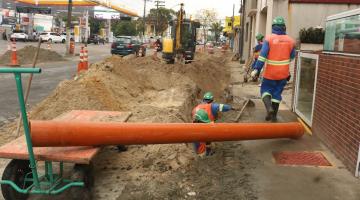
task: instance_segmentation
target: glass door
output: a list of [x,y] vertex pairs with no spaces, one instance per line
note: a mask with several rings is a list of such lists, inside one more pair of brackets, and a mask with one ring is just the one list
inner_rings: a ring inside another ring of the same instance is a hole
[[295,95],[295,111],[299,116],[301,118],[310,126],[312,125],[313,110],[315,98],[316,80],[317,75],[318,59],[318,54],[302,53],[301,51],[298,55],[297,72],[296,76]]

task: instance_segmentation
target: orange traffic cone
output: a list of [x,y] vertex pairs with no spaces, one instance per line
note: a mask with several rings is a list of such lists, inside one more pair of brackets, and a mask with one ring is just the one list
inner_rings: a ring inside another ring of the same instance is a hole
[[83,62],[83,69],[86,70],[88,69],[88,53],[87,46],[85,46],[84,49],[83,53],[84,57]]
[[11,46],[11,61],[10,66],[16,67],[14,66],[19,66],[18,60],[17,60],[16,45],[15,41],[12,41]]
[[49,41],[47,44],[47,49],[50,50],[51,50],[51,43]]
[[78,74],[84,69],[84,62],[83,64],[84,60],[83,56],[84,54],[84,47],[81,47],[80,52],[80,60],[78,64],[77,70]]

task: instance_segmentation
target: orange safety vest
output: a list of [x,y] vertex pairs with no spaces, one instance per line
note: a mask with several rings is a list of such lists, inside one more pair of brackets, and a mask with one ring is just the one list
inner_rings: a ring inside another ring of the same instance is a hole
[[212,123],[213,122],[215,121],[215,117],[212,113],[212,108],[211,110],[212,104],[210,103],[211,104],[204,103],[202,104],[197,105],[192,111],[192,116],[194,121],[195,117],[195,115],[197,111],[201,109],[205,110],[208,115],[208,116]]
[[269,43],[269,51],[267,59],[264,59],[266,58],[259,56],[259,60],[263,61],[265,60],[267,64],[263,75],[264,78],[272,80],[282,80],[288,78],[289,74],[289,65],[291,61],[290,58],[291,51],[292,51],[295,45],[295,44],[294,40],[287,35],[279,35],[273,34],[271,35],[266,37],[266,39]]

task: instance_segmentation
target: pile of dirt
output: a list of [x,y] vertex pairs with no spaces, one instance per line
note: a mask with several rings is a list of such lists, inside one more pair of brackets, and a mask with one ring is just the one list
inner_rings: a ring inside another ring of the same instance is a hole
[[[154,60],[150,57],[126,59],[117,56],[113,56],[103,61],[92,65],[88,71],[81,74],[73,80],[67,80],[63,82],[43,101],[31,110],[29,118],[34,119],[48,120],[68,111],[76,109],[127,111],[134,113],[128,122],[160,122],[164,123],[177,122],[191,122],[190,114],[193,107],[205,91],[213,91],[217,100],[224,100],[224,91],[229,83],[229,67],[225,56],[221,54],[208,55],[204,54],[198,54],[195,62],[188,64],[178,64],[170,65]],[[215,155],[204,159],[198,158],[193,152],[192,144],[150,145],[144,145],[130,146],[128,151],[119,154],[115,147],[107,147],[101,151],[94,161],[95,181],[93,192],[95,199],[213,199],[256,199],[255,193],[250,182],[250,178],[246,166],[253,166],[241,144],[234,143],[219,143],[215,145]],[[229,112],[232,116],[237,114]]]
[[[26,64],[31,64],[33,61],[37,48],[33,46],[28,45],[21,49],[17,50],[17,57],[19,64],[23,65]],[[57,52],[41,48],[39,52],[37,63],[46,62],[60,61],[64,61],[65,59],[59,54]],[[11,61],[11,51],[6,51],[0,58],[0,64],[5,65],[10,63]]]

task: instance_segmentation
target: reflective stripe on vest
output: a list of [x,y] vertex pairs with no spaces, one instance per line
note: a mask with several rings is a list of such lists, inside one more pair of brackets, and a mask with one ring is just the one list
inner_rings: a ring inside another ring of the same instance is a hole
[[289,65],[291,61],[290,58],[291,51],[293,50],[295,44],[293,40],[289,36],[285,35],[279,35],[273,34],[269,36],[265,39],[269,42],[269,51],[267,59],[261,56],[257,59],[259,60],[267,63],[263,76],[267,79],[274,80],[282,80],[288,78],[289,74]]
[[212,104],[208,104],[204,103],[202,104],[200,104],[195,107],[192,112],[193,121],[195,119],[195,115],[197,111],[201,109],[205,110],[208,115],[209,118],[211,122],[214,122],[215,118],[215,117],[212,113],[212,108],[211,110]]

